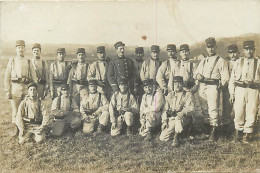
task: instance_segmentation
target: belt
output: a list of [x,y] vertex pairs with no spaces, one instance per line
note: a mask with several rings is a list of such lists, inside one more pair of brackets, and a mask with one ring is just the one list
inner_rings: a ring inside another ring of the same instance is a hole
[[207,78],[203,80],[202,83],[205,83],[207,85],[219,85],[219,79],[207,79]]
[[42,123],[42,119],[38,119],[26,118],[24,116],[23,120],[24,122],[34,124],[41,124]]
[[61,80],[55,79],[54,78],[53,83],[60,84],[66,84],[67,80]]
[[259,89],[260,89],[260,83],[248,83],[241,81],[235,81],[235,86],[241,87],[244,88]]
[[28,84],[33,81],[31,79],[23,78],[13,78],[11,79],[12,83],[24,84]]
[[86,85],[88,82],[84,80],[72,80],[73,82],[79,85]]

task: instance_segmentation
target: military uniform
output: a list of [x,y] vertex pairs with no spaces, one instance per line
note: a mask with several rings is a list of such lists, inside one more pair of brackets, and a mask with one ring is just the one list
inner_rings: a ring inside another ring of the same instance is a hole
[[[235,128],[238,132],[242,132],[242,131],[246,134],[251,134],[253,131],[253,126],[256,120],[257,112],[260,106],[259,102],[260,78],[260,63],[259,59],[255,58],[247,58],[243,57],[238,59],[235,64],[233,68],[229,84],[229,91],[232,98],[232,95],[235,99],[234,104],[235,119],[234,120],[235,124]],[[243,49],[254,49],[254,41],[245,41],[243,45]]]
[[[48,81],[49,83],[48,77],[49,79],[48,71],[48,67],[47,63],[39,58],[32,58],[31,63],[32,61],[32,68],[33,72],[36,74],[38,90],[38,97],[42,99],[47,95],[49,88]],[[41,49],[41,45],[37,43],[33,44],[33,45],[32,49],[37,48]]]
[[[98,129],[100,133],[104,127],[108,125],[109,119],[109,103],[107,99],[104,94],[97,92],[94,93],[88,93],[90,94],[86,97],[84,97],[82,103],[81,101],[80,111],[82,116],[83,124],[83,133],[89,134],[90,133],[94,132],[95,123],[98,121],[99,121],[99,125]],[[90,80],[89,83],[89,85],[97,85],[97,81],[95,80]]]
[[[51,106],[51,113],[54,117],[54,122],[52,126],[51,134],[54,136],[61,136],[63,132],[64,132],[66,128],[71,127],[72,129],[76,129],[81,126],[81,121],[80,116],[79,109],[76,103],[73,99],[68,96],[67,97],[63,95],[60,95],[54,99]],[[68,92],[68,87],[64,84],[61,86],[61,90],[67,90]]]
[[[140,125],[141,123],[140,134],[142,136],[146,136],[148,133],[149,137],[147,138],[150,138],[151,130],[153,130],[156,126],[160,126],[161,124],[161,119],[162,109],[165,101],[164,98],[163,93],[159,91],[155,91],[151,93],[146,93],[143,95],[141,104],[140,109]],[[149,80],[144,80],[143,83],[144,86],[153,85],[153,80],[151,79],[147,79]]]
[[[111,100],[109,106],[110,118],[111,124],[112,122],[111,135],[114,136],[118,135],[121,133],[123,122],[125,122],[127,126],[127,134],[132,133],[129,131],[133,129],[130,128],[133,126],[134,115],[137,114],[138,110],[138,106],[136,100],[132,94],[129,91],[125,93],[121,93],[119,90],[118,92],[116,92],[112,95]],[[127,79],[126,79],[122,78],[124,79],[119,79],[118,83],[121,84],[126,84],[128,83]],[[123,108],[129,108],[129,111],[124,111]],[[113,124],[116,124],[116,127],[114,128],[113,129]]]
[[[160,140],[165,141],[172,139],[173,135],[175,136],[175,140],[178,140],[177,135],[178,135],[186,128],[187,128],[190,123],[192,115],[194,114],[194,108],[193,97],[191,93],[183,90],[182,90],[178,92],[174,91],[169,92],[167,96],[166,97],[166,101],[163,109],[162,120],[162,131],[160,135]],[[179,76],[175,76],[174,78],[174,82],[183,82],[183,78]]]
[[[45,104],[38,98],[34,100],[29,97],[25,97],[25,98],[20,104],[17,112],[16,123],[20,133],[19,134],[19,143],[23,143],[28,141],[32,135],[34,135],[34,139],[36,142],[40,142],[44,140],[45,138],[45,133],[46,135],[45,129],[49,122],[49,116],[48,116]],[[38,86],[34,83],[30,84],[28,88],[32,86],[36,87]]]
[[[5,74],[5,78],[4,82],[5,90],[7,96],[11,103],[12,111],[12,122],[15,123],[16,121],[16,115],[18,108],[19,105],[24,97],[27,93],[27,84],[31,82],[36,80],[35,76],[32,72],[32,66],[30,60],[24,57],[20,57],[18,56],[10,59],[7,65],[6,71]],[[23,40],[19,40],[16,42],[16,46],[25,46],[25,42]]]
[[[66,84],[68,79],[68,76],[70,68],[67,62],[63,61],[61,61],[55,60],[50,66],[49,76],[50,84],[50,91],[53,92],[53,99],[57,97],[59,94],[61,87],[61,85]],[[59,48],[57,51],[57,53],[65,53],[65,49],[63,48]]]

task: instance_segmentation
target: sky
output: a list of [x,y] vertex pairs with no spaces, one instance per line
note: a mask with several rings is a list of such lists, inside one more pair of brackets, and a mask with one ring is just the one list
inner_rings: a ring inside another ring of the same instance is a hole
[[161,0],[130,1],[100,1],[96,2],[92,1],[81,1],[31,2],[0,2],[0,39],[6,41],[14,41],[19,39],[23,39],[27,42],[50,43],[62,43],[97,44],[104,43],[113,44],[118,41],[123,41],[126,45],[137,46],[148,46],[156,44],[164,46],[169,43],[173,43],[178,45],[183,43],[192,44],[204,40],[208,37],[231,37],[249,33],[260,33],[260,0]]

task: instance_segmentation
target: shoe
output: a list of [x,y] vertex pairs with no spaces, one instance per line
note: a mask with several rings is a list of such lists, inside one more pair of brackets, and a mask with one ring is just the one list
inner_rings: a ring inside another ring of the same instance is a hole
[[127,126],[127,130],[126,134],[129,138],[130,137],[133,135],[132,130],[130,126]]
[[234,137],[232,142],[235,143],[240,141],[241,139],[241,131],[237,130],[236,129]]
[[180,134],[181,133],[175,133],[174,138],[172,145],[174,147],[178,147],[180,144],[179,138]]
[[101,134],[103,132],[104,126],[101,124],[100,123],[97,129],[97,134]]
[[209,141],[214,142],[216,141],[216,135],[217,127],[215,126],[213,126],[211,132],[209,139]]
[[243,137],[243,138],[242,142],[245,143],[250,143],[250,133],[245,133]]

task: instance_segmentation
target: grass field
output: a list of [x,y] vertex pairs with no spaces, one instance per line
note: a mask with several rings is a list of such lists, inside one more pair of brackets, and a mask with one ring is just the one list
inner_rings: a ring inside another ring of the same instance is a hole
[[[104,134],[95,137],[91,136],[86,136],[79,132],[74,133],[70,132],[66,132],[63,137],[57,138],[48,138],[43,144],[28,143],[24,145],[19,145],[17,138],[9,136],[11,116],[11,109],[9,101],[5,98],[3,82],[0,85],[0,103],[1,107],[0,112],[0,144],[1,148],[0,159],[0,172],[6,173],[15,172],[92,172],[133,172],[137,173],[142,172],[189,172],[193,171],[228,172],[260,172],[260,157],[259,141],[256,140],[250,144],[235,144],[231,143],[231,139],[224,139],[220,138],[217,143],[212,143],[207,141],[204,135],[197,136],[193,139],[183,139],[180,147],[172,149],[171,142],[163,142],[159,141],[158,136],[151,142],[144,141],[140,136],[136,135],[130,138],[123,135],[112,139],[109,134]],[[0,79],[3,81],[6,62],[2,62],[0,66]],[[50,103],[49,97],[47,101],[48,107]]]

